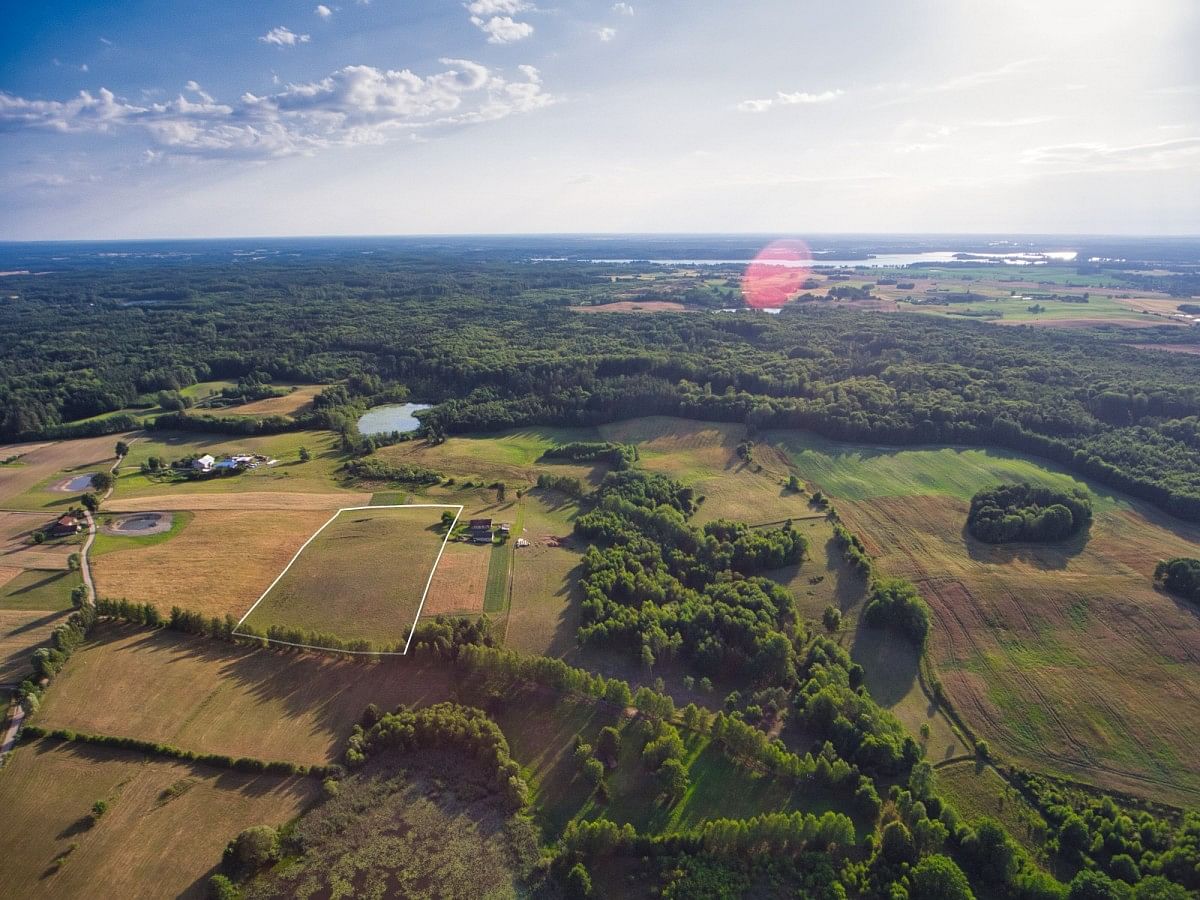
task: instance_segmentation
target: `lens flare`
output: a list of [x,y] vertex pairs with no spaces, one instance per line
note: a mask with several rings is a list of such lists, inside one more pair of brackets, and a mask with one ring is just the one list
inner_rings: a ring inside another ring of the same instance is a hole
[[765,247],[748,266],[742,278],[742,293],[747,305],[756,309],[779,309],[793,296],[799,292],[804,282],[810,276],[812,256],[808,247],[802,240],[777,240]]

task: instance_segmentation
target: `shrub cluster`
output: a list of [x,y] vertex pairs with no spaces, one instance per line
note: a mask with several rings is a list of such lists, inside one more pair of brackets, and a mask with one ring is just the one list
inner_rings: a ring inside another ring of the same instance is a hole
[[1194,602],[1200,603],[1200,559],[1181,557],[1177,557],[1169,560],[1160,561],[1156,566],[1154,574],[1155,581],[1172,593]]
[[543,472],[539,474],[537,481],[537,487],[550,490],[554,490],[572,497],[581,498],[586,494],[586,490],[581,480],[576,477]]
[[1091,503],[1085,491],[1077,488],[1068,492],[1025,483],[1003,485],[978,492],[972,499],[967,522],[968,529],[973,536],[988,543],[1020,542],[1053,542],[1063,540],[1087,528],[1092,520]]
[[923,647],[928,637],[930,626],[930,609],[914,585],[906,580],[897,578],[875,580],[872,584],[870,596],[863,612],[863,623],[877,627],[895,627],[911,638],[918,646]]
[[375,457],[367,457],[345,463],[344,470],[350,479],[360,481],[402,484],[431,485],[440,483],[445,476],[441,473],[425,467],[406,465],[396,465]]
[[610,442],[571,442],[551,448],[543,452],[543,459],[565,459],[573,461],[606,461],[616,470],[630,469],[638,457],[637,448],[632,445]]

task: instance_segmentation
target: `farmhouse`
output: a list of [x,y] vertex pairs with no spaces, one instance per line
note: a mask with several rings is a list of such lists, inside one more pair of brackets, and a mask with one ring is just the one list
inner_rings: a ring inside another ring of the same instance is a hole
[[192,461],[192,468],[197,471],[204,472],[208,472],[212,470],[215,460],[213,456],[206,454]]
[[78,518],[68,513],[61,516],[52,524],[48,530],[50,535],[56,537],[75,534],[82,530],[83,525]]
[[469,531],[472,542],[479,543],[489,543],[493,541],[492,520],[488,518],[483,518],[479,519],[471,519],[469,525]]

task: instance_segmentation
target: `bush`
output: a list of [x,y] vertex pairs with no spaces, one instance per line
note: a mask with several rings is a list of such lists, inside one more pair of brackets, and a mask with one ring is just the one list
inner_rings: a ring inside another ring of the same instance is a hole
[[579,900],[592,896],[592,883],[589,873],[582,863],[576,863],[569,871],[565,880],[565,895],[569,898],[579,898]]
[[1157,563],[1154,575],[1155,581],[1172,593],[1194,602],[1200,602],[1200,559],[1179,557]]
[[209,879],[206,892],[209,900],[238,900],[242,895],[228,877],[222,874],[216,874]]
[[249,875],[277,861],[280,855],[280,847],[278,831],[270,826],[260,825],[245,829],[231,842],[226,851],[226,857],[237,872]]

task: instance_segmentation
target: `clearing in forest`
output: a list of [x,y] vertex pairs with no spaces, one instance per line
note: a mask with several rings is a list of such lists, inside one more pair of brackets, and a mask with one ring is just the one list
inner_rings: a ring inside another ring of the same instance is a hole
[[368,644],[357,650],[405,652],[411,629],[415,626],[449,535],[440,518],[444,512],[461,513],[461,506],[431,505],[354,507],[340,510],[315,532],[239,622],[239,629],[247,626],[279,642],[320,647],[329,645],[328,638]]

